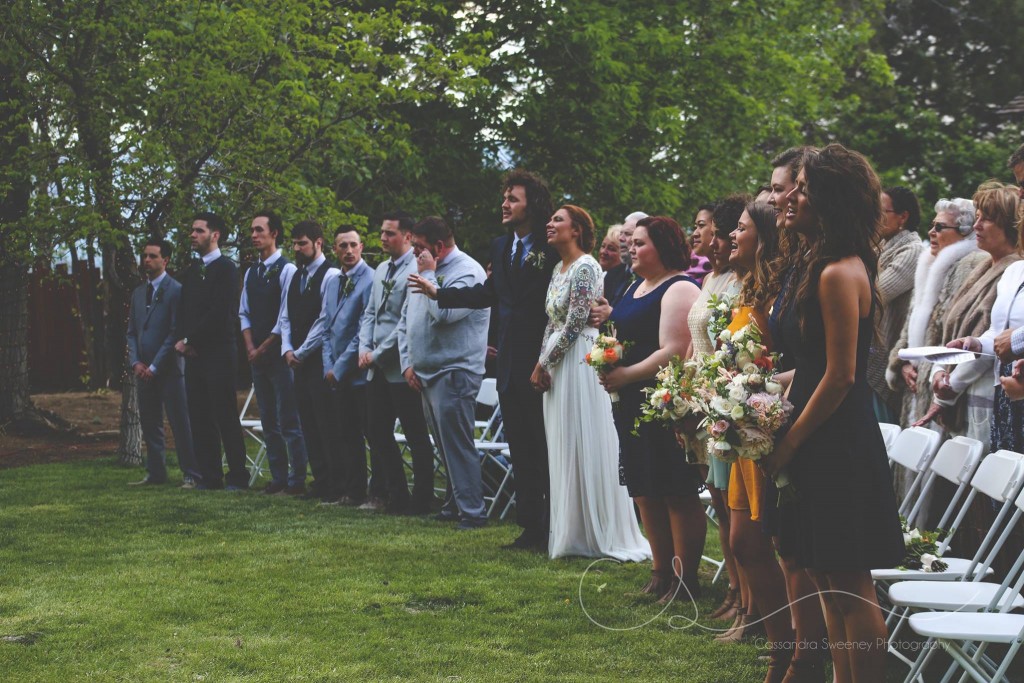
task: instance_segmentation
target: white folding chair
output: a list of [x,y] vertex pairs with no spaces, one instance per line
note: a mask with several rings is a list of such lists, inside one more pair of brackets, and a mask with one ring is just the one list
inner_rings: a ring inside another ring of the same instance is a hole
[[970,487],[970,483],[985,450],[984,444],[978,440],[963,436],[957,436],[944,442],[932,460],[927,471],[917,499],[906,516],[910,527],[926,525],[926,520],[918,520],[923,504],[940,478],[957,486],[956,490],[938,522],[937,529],[944,529],[956,512],[961,497],[966,494]]
[[254,387],[252,387],[240,412],[239,420],[244,434],[256,442],[258,448],[255,456],[250,456],[246,448],[246,458],[250,468],[250,475],[249,486],[254,485],[262,473],[264,463],[266,459],[266,445],[263,435],[262,420],[245,417],[254,396]]
[[476,421],[474,426],[478,439],[486,441],[501,441],[503,429],[499,401],[499,397],[496,386],[496,378],[484,378],[479,389],[476,401],[479,405],[486,406],[492,409],[489,419]]
[[906,516],[922,482],[922,475],[940,446],[941,440],[940,434],[932,430],[922,427],[912,427],[901,432],[895,440],[888,454],[890,460],[914,473],[911,485],[899,507],[899,514]]
[[[1001,584],[973,581],[943,586],[946,590],[939,593],[928,589],[932,586],[913,582],[901,591],[906,599],[915,598],[912,607],[924,610],[912,615],[909,620],[911,628],[928,639],[927,655],[916,661],[906,680],[918,679],[937,649],[928,646],[936,642],[953,657],[954,661],[943,680],[951,680],[958,668],[964,671],[961,681],[969,676],[980,683],[1007,679],[1006,674],[1024,640],[1024,615],[1008,614],[1011,610],[1024,608],[1024,553],[1017,558]],[[986,562],[990,563],[1024,515],[1024,492],[1019,492],[1013,502],[1014,512],[993,545]],[[989,643],[998,643],[1010,646],[999,663],[985,655]],[[903,588],[904,584],[897,584],[892,589]]]
[[879,427],[883,437],[884,443],[888,453],[891,449],[902,430],[902,429],[899,425],[879,422]]

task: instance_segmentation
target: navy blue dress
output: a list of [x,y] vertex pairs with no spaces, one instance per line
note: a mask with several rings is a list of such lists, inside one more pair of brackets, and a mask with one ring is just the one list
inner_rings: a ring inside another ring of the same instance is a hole
[[[798,491],[791,515],[787,510],[780,518],[780,540],[785,553],[793,556],[802,567],[823,570],[860,570],[896,566],[904,556],[904,546],[884,443],[872,406],[871,391],[866,378],[867,359],[873,332],[873,306],[872,313],[859,321],[854,385],[837,409],[799,448],[789,466],[789,474]],[[789,306],[781,315],[777,348],[787,350],[795,372],[789,398],[795,407],[794,420],[800,414],[823,378],[826,366],[825,333],[820,304],[814,300],[807,307],[807,317],[802,333],[796,305]]]
[[[626,486],[631,497],[646,496],[658,497],[697,493],[704,487],[696,467],[686,463],[685,454],[676,441],[672,428],[655,423],[641,423],[634,434],[634,424],[641,411],[641,405],[645,398],[644,389],[655,385],[655,379],[625,385],[618,393],[620,398],[612,407],[620,445],[620,483]],[[680,275],[670,278],[642,297],[633,298],[641,280],[631,284],[615,307],[609,320],[614,327],[619,341],[633,343],[619,365],[629,366],[645,359],[660,348],[659,331],[662,298],[670,286],[683,280],[695,284],[692,278]]]

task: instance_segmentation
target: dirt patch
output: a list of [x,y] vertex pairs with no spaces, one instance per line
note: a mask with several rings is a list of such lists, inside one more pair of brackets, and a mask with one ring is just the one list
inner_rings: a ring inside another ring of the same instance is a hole
[[[37,407],[54,412],[74,426],[75,431],[72,435],[29,438],[0,433],[0,469],[40,463],[56,462],[113,455],[117,449],[120,418],[121,393],[113,391],[98,391],[94,392],[71,392],[33,395],[32,399]],[[165,423],[165,434],[168,448],[174,449],[173,433]],[[238,398],[239,410],[244,403],[249,391],[241,391]],[[247,415],[257,416],[254,401]]]

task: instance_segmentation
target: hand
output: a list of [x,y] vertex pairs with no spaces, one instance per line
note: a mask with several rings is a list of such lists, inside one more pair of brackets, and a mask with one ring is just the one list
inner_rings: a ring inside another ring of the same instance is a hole
[[409,290],[414,293],[425,294],[428,298],[437,300],[437,286],[432,282],[416,274],[410,274],[409,279]]
[[550,375],[539,362],[530,377],[530,383],[536,391],[543,393],[551,388],[551,379]]
[[285,353],[285,359],[288,366],[294,370],[299,368],[302,364],[302,360],[296,357],[293,351],[289,351]]
[[602,296],[597,299],[591,306],[591,311],[588,320],[588,325],[592,327],[599,328],[610,316],[612,309],[607,299]]
[[1010,376],[1000,378],[1001,385],[1008,398],[1012,401],[1024,399],[1024,380],[1014,375]]
[[333,370],[329,370],[325,375],[325,380],[329,387],[334,388],[338,385],[338,381],[333,372]]
[[980,352],[982,349],[980,341],[973,337],[963,337],[949,342],[946,344],[946,348],[961,349]]
[[259,360],[264,353],[263,347],[252,347],[248,349],[247,356],[250,364],[257,364]]
[[1019,360],[1014,363],[1013,368],[1011,373],[1011,377],[1021,380],[1024,380],[1024,360]]
[[772,452],[762,457],[760,461],[761,468],[767,476],[773,477],[790,464],[795,455],[796,449],[795,445],[787,433],[776,445]]
[[901,372],[902,376],[909,391],[913,392],[917,392],[917,385],[918,373],[913,364],[908,362],[903,365]]
[[422,392],[422,385],[418,377],[415,373],[413,368],[411,367],[406,369],[403,373],[407,383],[411,388],[418,392]]
[[174,348],[176,352],[182,355],[186,354],[187,347],[182,339],[175,344]]
[[998,357],[1002,362],[1009,362],[1017,358],[1012,349],[1011,342],[1012,335],[1014,330],[1008,329],[999,333],[994,340],[994,351]]
[[360,355],[358,361],[358,365],[359,369],[366,369],[370,367],[373,363],[372,352],[365,352]]
[[944,371],[937,372],[933,381],[932,388],[933,392],[937,398],[944,400],[952,400],[957,398],[957,393],[951,388],[949,380],[949,374]]
[[940,415],[942,408],[943,407],[936,403],[932,403],[928,410],[918,421],[914,422],[911,426],[915,427],[922,426],[926,426]]
[[133,374],[140,379],[145,379],[146,374],[149,368],[140,362],[135,362],[132,367]]
[[489,360],[494,359],[498,356],[498,351],[496,347],[489,345],[488,344],[486,354],[486,358]]
[[625,368],[612,368],[614,369],[599,373],[599,381],[608,393],[613,393],[617,392],[630,383],[628,374]]
[[436,267],[436,261],[432,253],[424,248],[416,258],[418,272],[421,273],[428,271],[434,271]]

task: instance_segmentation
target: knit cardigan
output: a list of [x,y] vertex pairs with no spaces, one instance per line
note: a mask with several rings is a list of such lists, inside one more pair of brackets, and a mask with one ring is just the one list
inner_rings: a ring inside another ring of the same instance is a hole
[[880,305],[875,314],[875,336],[870,349],[867,366],[867,381],[876,394],[886,403],[892,412],[898,413],[900,408],[899,395],[890,388],[885,377],[890,351],[899,338],[905,321],[913,293],[915,271],[922,248],[921,240],[914,232],[903,230],[885,242],[879,256],[878,271],[875,287]]

